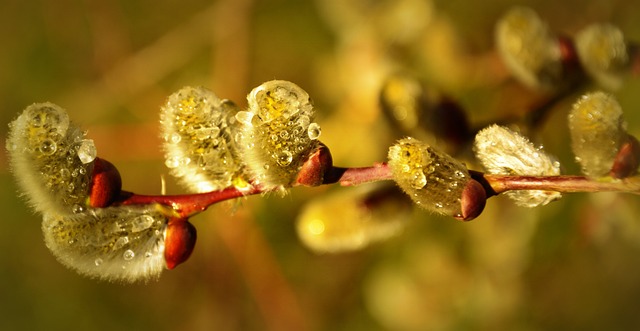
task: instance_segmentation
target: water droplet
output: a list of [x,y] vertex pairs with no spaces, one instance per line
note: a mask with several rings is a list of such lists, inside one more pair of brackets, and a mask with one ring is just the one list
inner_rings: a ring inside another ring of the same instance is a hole
[[277,156],[276,160],[277,164],[284,167],[290,165],[293,159],[293,157],[292,153],[286,150],[277,155]]
[[284,130],[280,132],[280,137],[285,140],[289,138],[289,132],[285,130]]
[[75,185],[72,183],[70,183],[67,187],[67,191],[69,192],[73,192],[75,188]]
[[236,120],[241,123],[248,126],[252,126],[252,120],[254,116],[254,114],[250,112],[246,111],[239,111],[235,116]]
[[266,171],[267,170],[270,168],[269,164],[264,164],[263,167]]
[[62,168],[61,170],[60,168],[60,176],[64,179],[65,179],[71,176],[71,172],[66,168]]
[[278,140],[278,135],[274,134],[273,133],[270,137],[273,142],[274,140],[274,142]]
[[435,202],[435,207],[438,208],[443,208],[443,204],[441,202],[437,202],[436,204]]
[[308,127],[310,124],[310,120],[309,116],[305,115],[301,115],[298,120],[298,125],[304,128]]
[[319,125],[316,123],[311,123],[309,126],[307,131],[309,139],[314,140],[318,139],[321,133],[321,129]]
[[182,138],[179,133],[175,133],[174,131],[169,137],[169,142],[175,144],[179,143],[180,142]]
[[86,174],[87,170],[83,167],[82,167],[78,169],[79,174],[84,175]]
[[92,139],[86,139],[84,140],[83,140],[79,147],[77,151],[77,154],[82,163],[85,164],[92,162],[96,158],[97,152],[96,148]]
[[141,215],[132,219],[132,227],[131,231],[134,232],[139,232],[147,229],[152,226],[154,222],[154,218],[149,215]]
[[129,237],[127,236],[122,236],[117,239],[113,245],[113,249],[116,250],[122,248],[129,243]]
[[53,140],[49,139],[45,139],[41,144],[39,148],[39,150],[42,154],[46,155],[50,155],[54,154],[57,149],[57,145],[56,144]]
[[123,256],[124,260],[128,261],[132,260],[135,256],[135,254],[132,250],[128,249],[123,254]]
[[85,208],[82,205],[78,204],[74,204],[72,207],[72,212],[76,214],[84,212]]
[[171,156],[173,157],[169,157],[165,160],[165,164],[168,168],[172,169],[178,167],[180,164],[180,157],[176,156]]
[[146,251],[144,255],[145,258],[150,258],[154,255],[149,251]]
[[104,261],[100,258],[96,258],[94,262],[95,266],[100,266],[103,262]]
[[420,169],[416,170],[412,173],[411,186],[416,189],[421,189],[427,184],[427,180],[425,175]]

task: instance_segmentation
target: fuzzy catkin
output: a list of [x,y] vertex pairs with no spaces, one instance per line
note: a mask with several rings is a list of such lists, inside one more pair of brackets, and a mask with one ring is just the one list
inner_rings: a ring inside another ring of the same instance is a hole
[[581,62],[588,73],[598,82],[606,88],[613,90],[620,88],[622,85],[625,71],[629,66],[629,54],[627,48],[627,43],[621,30],[615,26],[610,24],[593,24],[580,31],[575,38],[576,49]]
[[571,146],[577,162],[581,165],[583,173],[592,177],[599,177],[608,175],[621,145],[627,138],[626,127],[621,106],[612,95],[602,92],[593,92],[583,96],[575,102],[568,117],[569,126],[571,137]]
[[557,40],[552,34],[548,27],[533,10],[525,7],[514,7],[499,19],[495,31],[496,46],[501,57],[514,76],[527,86],[534,88],[550,88],[556,86],[561,79],[562,71],[561,55]]
[[248,185],[242,176],[243,165],[238,158],[235,139],[235,115],[238,111],[237,107],[229,101],[218,98],[214,93],[204,87],[184,87],[171,95],[161,110],[161,125],[165,163],[173,176],[177,177],[181,184],[188,188],[193,192],[207,192],[233,186],[243,188]]
[[[542,147],[536,147],[526,138],[508,128],[494,124],[481,130],[475,137],[474,146],[475,155],[489,174],[529,176],[555,176],[560,174],[560,163],[545,152]],[[504,193],[518,205],[526,207],[534,207],[546,204],[561,197],[560,193],[551,191],[533,190],[518,190]]]
[[85,133],[71,122],[66,111],[57,105],[50,103],[37,103],[27,107],[18,118],[9,124],[9,133],[6,143],[11,168],[16,178],[21,191],[28,199],[33,208],[42,214],[53,213],[64,215],[84,212],[87,207],[92,174],[96,151],[93,141],[85,138]]
[[394,179],[398,185],[416,204],[425,209],[444,215],[457,217],[461,215],[461,196],[466,184],[471,178],[468,171],[464,165],[450,156],[425,143],[409,137],[400,140],[389,149],[388,156],[388,163]]
[[66,216],[49,214],[45,215],[42,225],[46,245],[61,263],[83,275],[104,280],[130,282],[152,279],[156,279],[165,268],[164,251],[165,232],[168,220],[165,212],[157,205],[114,207],[91,209],[84,214]]
[[307,159],[319,146],[320,126],[314,122],[314,111],[309,96],[303,89],[291,82],[279,80],[274,80],[262,84],[251,91],[247,97],[248,103],[248,111],[240,111],[235,115],[241,129],[236,136],[239,153],[246,167],[246,171],[251,182],[261,186],[267,190],[281,189],[292,186],[302,165]]

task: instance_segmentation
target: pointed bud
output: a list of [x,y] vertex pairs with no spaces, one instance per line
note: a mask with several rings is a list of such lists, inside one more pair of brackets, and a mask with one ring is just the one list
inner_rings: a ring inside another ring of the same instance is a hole
[[196,229],[188,220],[182,219],[174,219],[169,222],[166,232],[165,239],[165,250],[164,252],[165,262],[168,269],[173,269],[178,265],[186,261],[190,257],[195,245],[197,237]]
[[388,164],[391,170],[394,179],[403,191],[419,206],[428,210],[444,215],[466,218],[462,211],[461,199],[467,184],[471,178],[465,165],[446,154],[427,144],[412,138],[406,138],[399,141],[389,149],[388,156],[389,160]]
[[462,193],[461,202],[461,213],[454,218],[464,221],[469,221],[479,216],[483,211],[486,204],[487,195],[485,189],[479,182],[474,179],[470,179],[467,183]]
[[296,183],[300,185],[313,187],[318,186],[323,184],[325,176],[333,167],[332,158],[330,151],[326,145],[320,143],[319,147],[303,164],[298,173]]
[[111,205],[119,196],[121,192],[122,183],[120,174],[116,167],[112,163],[100,158],[96,158],[93,169],[89,199],[89,206],[93,208],[103,208]]
[[619,179],[625,178],[633,175],[637,173],[637,170],[640,163],[640,144],[636,138],[628,134],[626,141],[621,146],[614,160],[610,173],[611,177]]

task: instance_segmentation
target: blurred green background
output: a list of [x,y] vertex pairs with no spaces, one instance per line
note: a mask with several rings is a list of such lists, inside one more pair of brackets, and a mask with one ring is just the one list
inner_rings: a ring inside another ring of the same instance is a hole
[[[637,196],[602,194],[576,194],[535,210],[519,208],[501,197],[491,199],[483,215],[469,224],[415,210],[412,221],[401,235],[355,253],[316,255],[303,246],[295,235],[294,219],[306,201],[336,188],[294,189],[288,196],[251,197],[237,204],[227,203],[216,206],[191,220],[198,229],[198,243],[190,260],[152,283],[128,285],[100,282],[80,276],[58,263],[43,243],[39,218],[17,195],[4,153],[0,153],[0,203],[4,212],[0,226],[0,330],[627,330],[640,329],[640,213]],[[493,49],[493,29],[496,19],[514,3],[510,1],[346,0],[297,1],[293,0],[141,1],[7,0],[0,2],[0,134],[6,138],[7,124],[29,103],[51,101],[67,109],[72,119],[87,129],[101,156],[119,167],[126,190],[148,194],[160,194],[161,177],[167,173],[159,147],[158,109],[168,95],[184,85],[203,85],[243,106],[247,92],[262,82],[276,78],[293,81],[309,92],[318,109],[323,141],[331,148],[336,165],[361,166],[384,160],[388,146],[397,136],[385,123],[378,107],[378,91],[385,76],[398,70],[408,72],[459,100],[474,124],[517,113],[534,99],[526,90],[510,82]],[[640,5],[634,1],[521,1],[533,8],[557,31],[570,35],[592,22],[616,23],[630,40],[640,41]],[[573,98],[560,103],[539,134],[547,149],[560,157],[568,173],[577,171],[569,151],[565,116]],[[638,79],[632,79],[616,94],[625,110],[631,133],[640,134]],[[169,177],[168,193],[184,192]]]

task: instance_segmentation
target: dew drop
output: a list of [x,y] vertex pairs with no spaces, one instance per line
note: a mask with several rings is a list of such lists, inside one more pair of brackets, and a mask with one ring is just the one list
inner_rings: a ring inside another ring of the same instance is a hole
[[321,129],[319,125],[316,123],[311,123],[308,128],[307,131],[307,132],[309,139],[314,140],[318,139],[321,133]]
[[246,111],[239,111],[235,116],[236,120],[243,124],[248,126],[252,126],[252,120],[254,116],[254,114],[250,112]]
[[411,182],[411,186],[416,189],[421,189],[427,184],[427,180],[425,174],[419,169],[412,172],[411,177],[412,175]]
[[436,204],[435,202],[435,207],[438,208],[443,208],[443,204],[441,202],[437,202]]
[[72,212],[76,214],[84,212],[85,208],[82,205],[78,204],[74,204],[72,207]]
[[60,176],[64,179],[65,179],[71,176],[71,172],[66,168],[61,168],[60,171]]
[[289,138],[289,132],[285,130],[284,130],[280,132],[280,137],[285,140]]
[[176,156],[171,156],[173,157],[170,157],[165,160],[165,164],[168,168],[172,169],[178,167],[180,164],[180,157]]
[[41,144],[39,148],[39,150],[42,154],[47,155],[51,155],[55,153],[57,149],[57,145],[56,144],[53,140],[49,139],[45,139]]
[[304,128],[308,127],[310,124],[310,120],[309,116],[303,115],[301,115],[298,120],[299,127],[300,126]]
[[95,145],[93,140],[89,139],[84,139],[86,140],[83,140],[78,149],[77,153],[78,157],[83,164],[86,164],[92,162],[96,158],[97,152]]
[[123,256],[124,260],[128,261],[132,260],[135,256],[135,254],[132,250],[128,249],[123,254]]
[[117,239],[113,245],[113,249],[116,250],[122,248],[129,243],[129,237],[127,236],[122,236]]
[[174,131],[169,137],[169,142],[175,144],[179,143],[180,142],[182,138],[179,133],[175,133]]
[[152,226],[154,222],[154,218],[149,215],[141,215],[132,219],[132,227],[131,231],[134,232],[139,232],[147,229]]
[[277,164],[284,167],[290,165],[293,159],[293,155],[288,151],[286,150],[281,153],[277,155],[277,159],[276,160]]
[[100,266],[103,262],[104,261],[100,258],[98,258],[94,260],[95,267],[96,266]]

